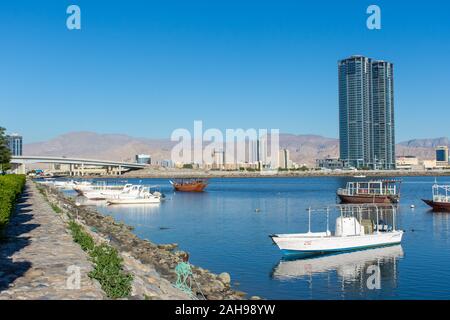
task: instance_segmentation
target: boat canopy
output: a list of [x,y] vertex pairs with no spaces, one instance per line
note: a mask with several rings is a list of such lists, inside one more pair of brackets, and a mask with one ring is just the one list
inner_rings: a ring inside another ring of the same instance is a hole
[[345,221],[350,222],[354,229],[358,229],[354,235],[360,234],[360,228],[363,228],[365,234],[391,231],[395,231],[397,226],[396,217],[396,212],[397,208],[395,205],[365,204],[350,204],[342,205],[337,204],[324,207],[314,208],[311,207],[307,209],[308,213],[308,233],[311,233],[311,225],[312,215],[325,214],[326,216],[326,234],[331,234],[330,227],[330,215],[337,212],[339,217],[336,219],[335,230],[335,236],[344,236],[349,235],[349,232],[345,230]]
[[339,189],[339,193],[351,196],[352,195],[395,195],[399,194],[399,184],[402,182],[399,180],[375,180],[377,181],[353,182],[348,182],[345,189]]
[[450,203],[450,185],[442,185],[434,184],[433,187],[433,201],[436,202],[443,202]]

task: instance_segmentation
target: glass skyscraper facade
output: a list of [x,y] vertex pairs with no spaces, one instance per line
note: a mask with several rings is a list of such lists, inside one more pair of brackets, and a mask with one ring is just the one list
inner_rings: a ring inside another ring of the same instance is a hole
[[395,146],[393,80],[393,65],[389,62],[373,60],[363,56],[353,56],[338,62],[339,85],[339,111],[340,159],[357,168],[366,167],[381,169],[395,169]]
[[16,134],[12,134],[7,136],[7,143],[10,150],[12,156],[22,156],[22,140],[23,140],[22,136]]

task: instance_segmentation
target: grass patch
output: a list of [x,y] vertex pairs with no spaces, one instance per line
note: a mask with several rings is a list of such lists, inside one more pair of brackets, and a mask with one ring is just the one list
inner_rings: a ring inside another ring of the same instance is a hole
[[89,273],[89,277],[96,279],[100,283],[102,288],[109,298],[115,299],[128,297],[131,292],[131,285],[133,278],[131,274],[124,272],[123,267],[123,260],[116,249],[106,244],[96,245],[93,239],[80,225],[73,221],[70,221],[69,226],[69,230],[71,231],[74,241],[80,245],[82,249],[88,253],[94,265],[94,269]]
[[56,205],[52,203],[50,203],[51,208],[52,208],[55,213],[59,213],[58,214],[63,212],[61,208],[60,208]]

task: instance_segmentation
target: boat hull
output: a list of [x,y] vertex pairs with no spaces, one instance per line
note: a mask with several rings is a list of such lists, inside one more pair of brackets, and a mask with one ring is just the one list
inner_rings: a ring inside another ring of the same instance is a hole
[[372,203],[383,204],[395,204],[399,202],[399,197],[397,196],[392,196],[382,195],[384,196],[376,195],[347,195],[339,194],[338,192],[337,196],[339,197],[341,203],[346,204],[368,204]]
[[182,184],[174,183],[173,186],[176,191],[187,192],[203,192],[207,185],[206,183],[196,183]]
[[450,212],[450,203],[446,202],[435,202],[432,200],[428,200],[422,199],[423,201],[433,209],[433,211],[441,211]]
[[146,199],[117,199],[109,200],[108,199],[107,204],[113,205],[124,204],[157,204],[161,202],[159,198],[150,198]]
[[319,254],[358,250],[377,247],[397,244],[401,242],[403,234],[403,231],[394,231],[390,232],[381,232],[368,235],[356,236],[346,236],[342,237],[332,236],[314,236],[306,234],[290,235],[277,235],[271,236],[273,241],[285,255],[300,254]]

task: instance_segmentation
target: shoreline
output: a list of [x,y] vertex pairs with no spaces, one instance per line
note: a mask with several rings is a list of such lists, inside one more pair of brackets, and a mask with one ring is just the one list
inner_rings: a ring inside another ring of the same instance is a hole
[[[97,241],[107,243],[118,250],[124,260],[126,266],[137,279],[133,284],[133,290],[136,294],[132,296],[147,299],[161,299],[166,300],[183,299],[230,300],[237,300],[248,299],[246,293],[236,290],[232,287],[230,274],[223,272],[218,275],[200,267],[191,264],[192,272],[197,286],[192,286],[193,298],[173,286],[177,279],[175,268],[182,260],[185,251],[177,250],[178,244],[156,244],[140,238],[132,232],[133,228],[121,222],[117,222],[113,217],[101,214],[92,207],[77,205],[75,201],[54,188],[43,186],[46,191],[49,202],[61,207],[66,215],[74,219]],[[255,296],[249,299],[261,299]]]
[[445,177],[450,176],[450,170],[434,171],[404,171],[400,170],[390,171],[354,171],[325,172],[321,171],[293,172],[279,172],[275,174],[270,174],[262,172],[247,172],[225,171],[212,171],[190,170],[169,170],[165,171],[157,170],[144,170],[140,171],[134,171],[128,172],[122,175],[94,175],[76,176],[77,178],[92,179],[109,179],[113,178],[122,179],[131,178],[129,179],[148,178],[162,179],[179,178],[265,178],[302,178],[325,177],[340,177],[353,178],[358,175],[363,175],[368,178],[385,177],[414,177],[418,176],[429,177]]

